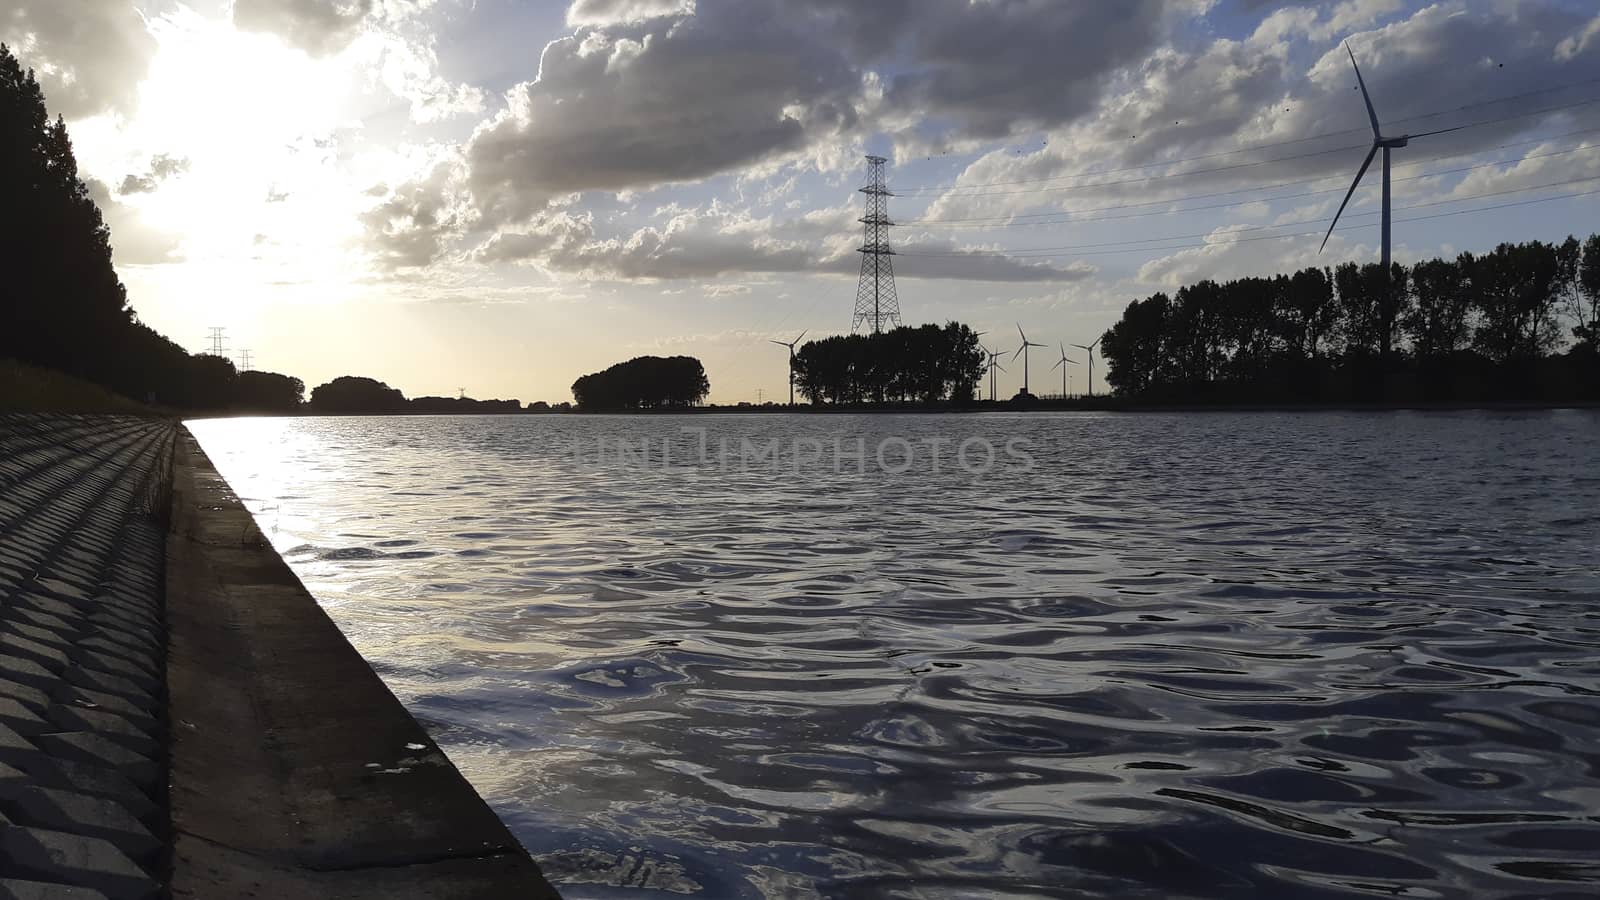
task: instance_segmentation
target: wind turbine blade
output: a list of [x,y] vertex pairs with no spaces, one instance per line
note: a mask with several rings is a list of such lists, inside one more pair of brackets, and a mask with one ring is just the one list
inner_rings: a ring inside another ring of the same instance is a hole
[[1088,350],[1092,348],[1084,345],[1080,345],[1074,344],[1075,348]]
[[1051,369],[1050,371],[1053,371],[1058,368],[1061,368],[1063,364],[1067,360],[1061,360],[1056,363]]
[[1355,190],[1359,185],[1362,178],[1379,150],[1379,146],[1375,143],[1357,173],[1354,180],[1330,225],[1330,226],[1319,249],[1319,253],[1324,249],[1332,232]]
[[1020,357],[1027,347],[1027,344],[1022,345],[1013,356],[1013,360]]
[[1022,330],[1018,322],[1017,327],[1020,335],[1025,344],[1027,340],[1025,333]]
[[779,341],[775,340],[770,340],[769,342],[782,346],[788,347],[791,345],[786,342]]
[[808,332],[808,329],[800,334],[794,341],[793,343],[797,344]]
[[1461,130],[1469,126],[1463,126],[1441,129],[1416,134],[1406,135],[1411,139],[1442,134]]
[[1347,41],[1345,45],[1349,55],[1358,80],[1368,114],[1375,140],[1381,140],[1378,119],[1353,54]]
[[1091,350],[1091,351],[1100,343],[1103,338],[1103,334],[1101,337],[1097,337],[1086,349]]

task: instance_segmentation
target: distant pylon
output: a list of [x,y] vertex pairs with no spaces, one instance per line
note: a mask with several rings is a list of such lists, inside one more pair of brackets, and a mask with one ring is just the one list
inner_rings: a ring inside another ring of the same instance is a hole
[[888,229],[894,225],[887,215],[887,198],[892,195],[885,185],[885,157],[868,155],[868,184],[859,190],[868,196],[865,215],[859,221],[864,223],[864,245],[858,249],[863,254],[852,326],[852,334],[866,324],[874,334],[902,325],[892,266],[892,250],[887,239]]
[[252,370],[253,356],[251,349],[244,349],[240,351],[241,355],[241,360],[240,371],[248,372]]
[[220,356],[225,354],[226,349],[223,345],[225,331],[225,327],[212,327],[208,329],[211,343],[210,350],[210,354]]

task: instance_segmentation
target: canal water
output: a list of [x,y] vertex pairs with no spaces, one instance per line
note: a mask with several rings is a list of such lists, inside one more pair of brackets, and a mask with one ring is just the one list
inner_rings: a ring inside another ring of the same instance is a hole
[[1595,897],[1600,878],[1600,413],[778,415],[287,418],[191,421],[190,427],[300,578],[570,898],[1043,897]]

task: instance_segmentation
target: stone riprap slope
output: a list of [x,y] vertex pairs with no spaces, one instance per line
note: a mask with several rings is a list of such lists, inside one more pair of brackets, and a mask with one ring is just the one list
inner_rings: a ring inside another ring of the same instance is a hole
[[166,852],[163,595],[167,504],[175,423],[135,417],[0,415],[0,897],[82,899],[151,897],[160,895]]

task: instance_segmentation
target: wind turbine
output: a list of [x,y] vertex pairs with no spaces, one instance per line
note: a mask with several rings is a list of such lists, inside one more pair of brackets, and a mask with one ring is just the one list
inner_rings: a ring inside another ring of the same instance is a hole
[[1061,356],[1059,361],[1052,367],[1052,371],[1057,368],[1062,369],[1063,385],[1062,398],[1066,399],[1068,395],[1068,371],[1066,366],[1070,364],[1074,366],[1077,362],[1069,359],[1065,353],[1064,344],[1060,348]]
[[1093,371],[1094,349],[1100,342],[1103,337],[1098,338],[1089,345],[1072,345],[1077,348],[1086,350],[1088,361],[1088,396],[1093,398]]
[[982,348],[987,357],[987,366],[990,384],[990,395],[989,399],[992,404],[996,398],[996,383],[995,374],[996,370],[1003,372],[1006,371],[997,361],[999,357],[1004,355],[1003,351],[995,352],[989,352],[986,348]]
[[772,343],[787,347],[789,351],[789,406],[794,407],[794,371],[795,347],[808,331],[803,332],[791,342],[784,342],[776,340],[769,340]]
[[1419,133],[1386,137],[1382,134],[1377,116],[1351,49],[1346,41],[1345,46],[1355,72],[1369,118],[1374,138],[1372,146],[1360,167],[1344,199],[1334,217],[1319,249],[1319,254],[1324,248],[1339,219],[1377,153],[1382,150],[1381,260],[1385,284],[1383,353],[1387,357],[1389,350],[1389,330],[1387,321],[1392,305],[1389,301],[1389,283],[1391,275],[1391,218],[1390,149],[1406,147],[1411,139],[1461,130],[1461,126]]
[[1029,341],[1018,323],[1017,325],[1019,333],[1022,339],[1022,343],[1013,358],[1014,359],[1020,356],[1024,359],[1024,383],[1022,389],[1022,393],[1031,395],[1029,389],[1027,350],[1031,347],[1038,347],[1043,348],[1045,345],[1040,344]]

